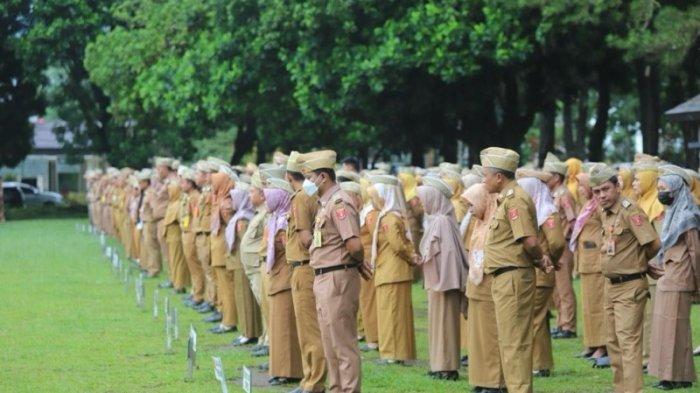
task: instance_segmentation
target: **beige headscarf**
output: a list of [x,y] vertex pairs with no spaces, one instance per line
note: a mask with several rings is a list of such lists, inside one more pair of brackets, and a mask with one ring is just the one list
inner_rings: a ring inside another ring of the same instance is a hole
[[468,256],[469,260],[469,278],[474,284],[479,285],[483,279],[483,263],[484,251],[489,230],[489,225],[497,206],[497,194],[489,194],[484,184],[474,184],[467,189],[462,195],[472,206],[472,220],[475,220],[473,230],[469,241],[470,251]]
[[424,225],[424,234],[420,244],[420,250],[422,258],[425,288],[433,291],[464,290],[468,268],[467,257],[463,247],[452,203],[438,188],[426,185],[417,188],[417,194],[424,207],[425,216]]

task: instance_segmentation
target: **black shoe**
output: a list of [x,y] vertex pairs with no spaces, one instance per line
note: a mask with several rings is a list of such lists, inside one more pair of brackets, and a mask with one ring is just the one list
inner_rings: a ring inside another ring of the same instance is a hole
[[203,320],[204,322],[213,323],[217,323],[222,321],[222,314],[218,312],[214,312],[209,316],[204,318]]
[[186,289],[184,288],[178,288],[180,289],[176,289],[173,291],[177,294],[184,294],[186,293]]
[[259,364],[258,369],[261,371],[268,371],[269,369],[269,363],[264,363],[260,365]]
[[459,379],[459,375],[457,371],[441,371],[440,373],[439,371],[438,379],[451,381],[455,381]]
[[685,389],[692,387],[692,383],[690,382],[681,382],[665,381],[661,381],[652,387],[662,390],[666,390]]
[[294,378],[278,377],[274,377],[269,380],[269,384],[272,386],[276,386],[292,384],[301,382],[300,381],[300,379]]
[[266,346],[256,351],[252,351],[251,354],[254,357],[262,357],[269,356],[269,347]]
[[552,336],[553,339],[572,339],[577,337],[577,334],[574,332],[566,330],[562,330],[557,333],[553,335]]
[[463,367],[468,367],[469,363],[468,355],[467,357],[466,355],[461,357],[460,362]]
[[558,334],[561,330],[557,327],[556,328],[550,329],[550,335],[554,336],[554,335]]
[[183,301],[183,304],[187,307],[195,309],[199,308],[204,302],[201,300],[197,302],[192,299],[191,300],[187,300]]
[[228,327],[223,325],[219,325],[209,330],[211,333],[216,334],[222,334],[236,332],[237,330],[236,326],[230,327]]
[[215,311],[214,307],[210,304],[208,302],[204,302],[204,303],[195,309],[198,313],[203,314],[209,313]]
[[542,370],[537,370],[533,372],[533,377],[537,377],[544,378],[552,376],[550,370],[546,369]]
[[609,356],[605,356],[595,359],[590,359],[594,361],[593,368],[601,368],[599,369],[605,368],[609,368],[611,365]]
[[159,283],[159,288],[173,288],[173,284],[170,280],[164,282],[160,284]]
[[254,344],[258,342],[258,338],[249,338],[242,336],[237,337],[232,343],[233,346],[239,346],[250,345]]
[[577,358],[590,359],[591,357],[595,352],[595,350],[588,349],[574,356]]

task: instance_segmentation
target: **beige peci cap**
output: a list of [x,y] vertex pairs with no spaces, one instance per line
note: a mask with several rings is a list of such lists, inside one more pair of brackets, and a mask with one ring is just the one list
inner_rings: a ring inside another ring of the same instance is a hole
[[568,167],[566,163],[560,161],[552,152],[548,152],[545,159],[543,166],[543,171],[561,174],[561,175],[565,176],[567,175]]
[[512,150],[498,147],[490,147],[481,151],[480,156],[482,166],[486,168],[493,168],[515,173],[518,167],[520,157],[518,153]]
[[597,187],[608,181],[612,178],[617,176],[617,171],[607,165],[603,163],[599,163],[592,166],[589,172],[590,177],[589,181],[591,187]]
[[290,172],[300,173],[301,172],[301,168],[297,161],[297,160],[300,155],[300,153],[296,151],[291,151],[290,154],[286,163],[286,170]]
[[269,188],[274,188],[281,189],[288,192],[288,193],[292,194],[294,193],[294,189],[292,187],[286,180],[272,177],[266,180],[266,187]]
[[329,150],[323,150],[302,154],[297,159],[297,163],[299,163],[301,167],[302,173],[307,173],[319,169],[334,169],[335,167],[337,155],[335,151]]

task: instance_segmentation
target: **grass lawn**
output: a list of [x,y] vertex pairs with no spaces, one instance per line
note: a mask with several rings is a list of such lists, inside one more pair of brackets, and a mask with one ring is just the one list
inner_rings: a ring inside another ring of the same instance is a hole
[[[0,392],[219,392],[220,388],[214,377],[211,356],[221,356],[231,392],[240,392],[241,366],[256,366],[263,360],[250,357],[248,351],[227,345],[236,335],[215,336],[205,330],[210,326],[200,321],[202,316],[182,306],[180,299],[169,291],[161,290],[161,310],[157,319],[152,318],[151,307],[154,288],[161,280],[147,280],[146,309],[136,308],[133,281],[126,290],[122,281],[115,276],[101,251],[98,239],[86,233],[76,232],[75,224],[85,220],[31,220],[0,223],[0,276],[4,281],[0,288]],[[419,362],[413,367],[392,366],[382,367],[373,364],[376,354],[363,354],[363,389],[368,392],[444,392],[469,391],[466,368],[460,371],[461,377],[458,382],[436,382],[425,376],[427,352],[426,297],[420,286],[413,286]],[[611,370],[593,370],[587,362],[572,357],[582,349],[580,339],[554,342],[555,366],[553,378],[535,380],[535,392],[611,392]],[[179,312],[180,339],[174,342],[172,352],[166,352],[162,300],[167,295]],[[199,332],[198,349],[198,368],[193,382],[185,382],[186,334],[191,322]],[[294,388],[276,389],[262,387],[265,377],[258,373],[253,391],[282,392]],[[693,320],[695,344],[700,342],[700,317],[694,305]],[[644,384],[649,388],[655,379],[647,378]]]

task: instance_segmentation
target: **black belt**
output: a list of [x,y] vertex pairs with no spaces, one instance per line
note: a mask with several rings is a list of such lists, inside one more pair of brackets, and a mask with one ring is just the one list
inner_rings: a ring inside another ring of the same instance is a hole
[[198,232],[196,232],[196,234],[197,236],[202,235],[210,235],[210,232],[200,231]]
[[327,273],[339,270],[346,270],[356,268],[359,266],[359,263],[355,263],[351,264],[348,264],[338,265],[327,267],[313,269],[316,276],[318,276]]
[[611,284],[619,284],[639,279],[642,279],[646,277],[646,273],[635,273],[637,274],[622,275],[610,278],[609,276],[608,280],[609,280]]
[[492,274],[495,277],[507,272],[518,269],[520,267],[512,266],[507,266],[509,267],[504,267],[496,269]]
[[292,268],[296,268],[301,266],[308,265],[309,263],[309,261],[302,261],[294,262],[294,261],[290,263],[292,267]]

